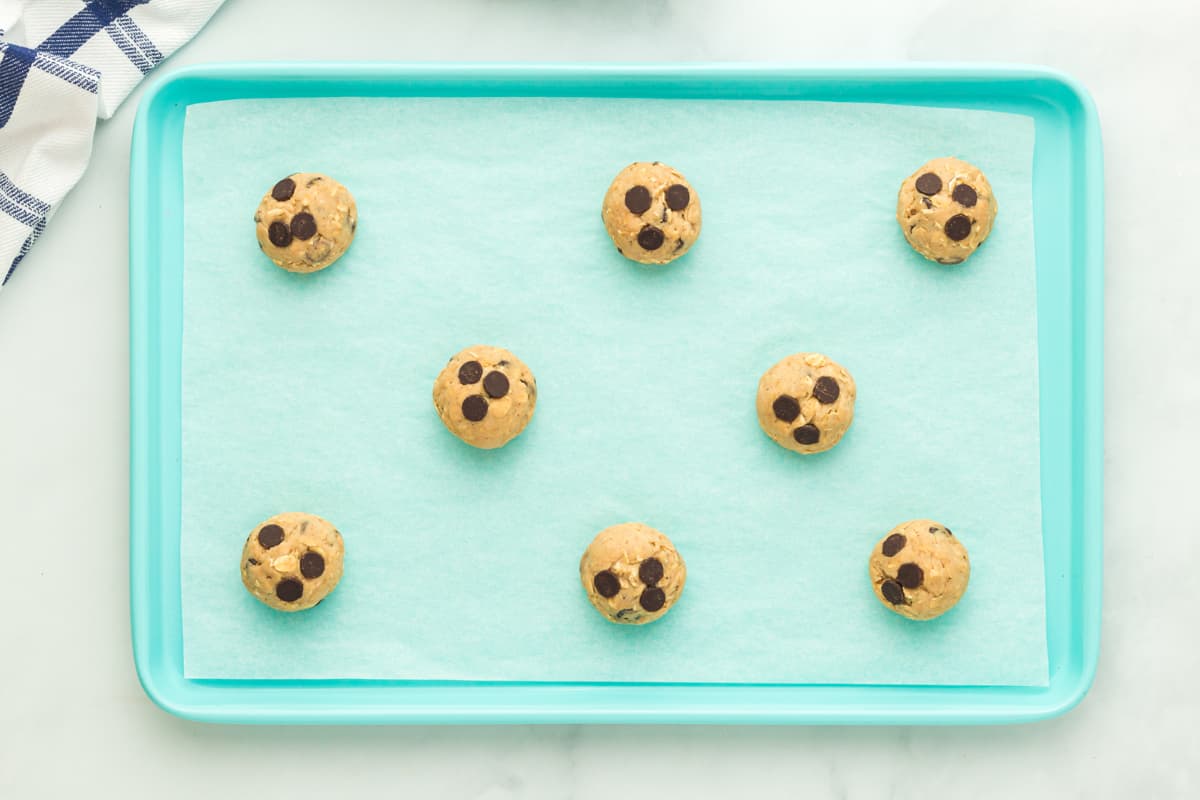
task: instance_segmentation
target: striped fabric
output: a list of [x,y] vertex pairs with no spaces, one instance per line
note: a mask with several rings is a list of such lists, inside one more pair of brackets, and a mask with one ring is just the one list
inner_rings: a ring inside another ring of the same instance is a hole
[[195,34],[206,22],[223,0],[0,0],[0,286],[5,285],[43,230],[58,204],[81,176],[89,160],[96,118],[109,118],[141,78]]

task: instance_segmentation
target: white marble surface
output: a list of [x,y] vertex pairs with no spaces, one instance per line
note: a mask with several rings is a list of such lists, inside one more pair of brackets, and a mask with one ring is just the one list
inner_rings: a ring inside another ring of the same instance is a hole
[[1015,727],[953,729],[573,728],[237,728],[192,724],[165,715],[145,700],[133,672],[127,637],[128,397],[126,240],[128,143],[138,92],[97,134],[92,166],[0,298],[0,526],[5,544],[0,574],[0,797],[18,800],[120,790],[123,797],[209,798],[222,788],[240,796],[299,796],[351,789],[347,796],[442,798],[781,797],[1172,797],[1200,797],[1200,629],[1190,606],[1198,601],[1193,451],[1200,442],[1197,293],[1200,281],[1193,230],[1200,213],[1199,139],[1200,7],[1192,0],[1019,0],[997,3],[860,0],[854,4],[748,0],[470,0],[414,2],[230,0],[205,31],[169,64],[252,58],[467,60],[938,60],[1035,62],[1069,70],[1091,88],[1100,109],[1106,145],[1108,214],[1106,586],[1102,653],[1095,687],[1078,709],[1055,721]]

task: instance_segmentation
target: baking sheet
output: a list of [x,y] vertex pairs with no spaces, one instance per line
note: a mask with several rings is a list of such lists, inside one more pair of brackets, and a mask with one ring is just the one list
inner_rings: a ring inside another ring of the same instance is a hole
[[[607,681],[794,682],[1045,685],[1047,679],[1038,467],[1036,327],[1030,198],[1033,125],[1028,117],[977,111],[790,102],[388,98],[231,101],[190,107],[185,130],[185,272],[182,562],[185,671],[189,677]],[[578,584],[577,558],[597,529],[635,518],[670,534],[690,565],[681,605],[647,628],[613,627],[591,611]],[[976,162],[987,172],[1002,206],[996,229],[982,251],[960,268],[937,267],[908,251],[893,218],[897,183],[927,158],[948,153]],[[332,597],[312,612],[284,616],[259,605],[242,590],[237,571],[241,543],[256,521],[284,509],[310,510],[334,521],[347,537],[347,575]],[[479,341],[507,346],[529,363],[539,381],[539,410],[528,431],[503,450],[485,453],[464,446],[441,428],[428,397],[433,378],[452,352]],[[330,270],[307,277],[284,274],[257,252],[250,217],[259,197],[279,176],[298,170],[326,171],[346,183],[359,199],[360,225],[351,253]],[[599,221],[598,204],[613,173],[637,158],[665,160],[687,173],[705,205],[704,234],[689,256],[664,268],[639,268],[614,252]],[[759,374],[779,357],[801,349],[823,350],[853,371],[859,387],[856,420],[845,441],[828,454],[804,459],[774,446],[758,429],[752,404]],[[921,515],[942,520],[969,545],[974,568],[970,591],[957,609],[936,622],[916,625],[882,610],[869,589],[865,563],[871,544],[896,522]]]

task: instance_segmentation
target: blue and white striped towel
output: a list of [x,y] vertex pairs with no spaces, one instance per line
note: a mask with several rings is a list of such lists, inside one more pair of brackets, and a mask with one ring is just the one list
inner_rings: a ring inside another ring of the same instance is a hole
[[223,0],[0,0],[0,287],[6,283],[40,234],[59,203],[80,178],[89,160],[96,118],[109,118],[143,76],[193,36],[202,27]]

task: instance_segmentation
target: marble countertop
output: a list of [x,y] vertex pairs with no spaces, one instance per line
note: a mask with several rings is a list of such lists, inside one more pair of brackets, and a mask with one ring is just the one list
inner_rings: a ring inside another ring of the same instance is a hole
[[236,796],[297,794],[431,798],[608,798],[624,794],[687,797],[1114,797],[1126,794],[1159,798],[1200,797],[1200,630],[1191,607],[1200,598],[1193,570],[1200,557],[1187,497],[1193,494],[1192,450],[1200,443],[1200,370],[1190,369],[1200,356],[1199,272],[1190,231],[1200,213],[1200,89],[1200,6],[1186,0],[1021,0],[990,4],[864,0],[852,6],[759,0],[536,0],[376,3],[369,0],[265,2],[229,0],[204,31],[165,66],[235,59],[347,59],[614,61],[997,61],[1039,63],[1069,71],[1091,89],[1101,114],[1107,166],[1106,565],[1102,653],[1094,689],[1077,709],[1053,721],[1012,727],[920,728],[519,727],[511,728],[246,728],[203,725],[172,718],[151,705],[136,682],[129,647],[127,546],[128,424],[127,176],[130,131],[140,90],[97,131],[91,167],[0,297],[0,529],[5,532],[4,619],[0,637],[0,798],[122,795],[208,798],[225,788]]

